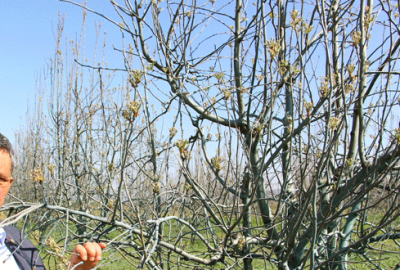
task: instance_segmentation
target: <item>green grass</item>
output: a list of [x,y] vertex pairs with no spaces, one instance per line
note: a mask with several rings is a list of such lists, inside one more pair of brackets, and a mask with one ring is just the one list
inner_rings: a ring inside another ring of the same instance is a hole
[[[372,250],[368,250],[366,254],[351,254],[348,259],[349,260],[348,269],[358,269],[362,270],[373,269],[380,267],[384,269],[393,269],[400,260],[399,248],[393,240],[387,240],[381,243],[371,244]],[[136,269],[140,259],[140,255],[131,247],[124,247],[120,249],[110,248],[105,251],[101,265],[98,269],[102,270],[129,269]],[[208,248],[196,237],[192,242],[191,234],[186,234],[180,241],[178,246],[188,252],[203,257]],[[189,229],[172,220],[164,225],[164,240],[169,240],[165,238],[175,239],[179,234],[186,233],[190,233]],[[59,267],[61,259],[56,256],[46,254],[46,250],[52,250],[48,247],[44,247],[41,254],[48,270],[57,269],[63,269]],[[185,261],[182,257],[178,257],[173,253],[171,253],[173,263],[169,265],[170,269],[196,269],[194,263],[190,261]],[[45,232],[48,233],[53,228],[52,235],[58,242],[61,247],[65,236],[65,228],[60,227],[50,228]],[[260,259],[254,259],[253,264],[253,269],[277,269],[273,264]],[[225,269],[226,266],[222,263],[218,263],[213,266],[207,266],[199,265],[197,269]],[[218,243],[222,241],[223,237],[223,232],[217,229],[215,231]],[[107,235],[111,239],[120,235],[121,231],[116,230]],[[265,231],[263,226],[254,230],[254,235],[258,233],[265,236]],[[206,230],[199,231],[202,236],[209,240],[210,236]],[[371,261],[376,264],[376,268],[370,263],[366,263],[366,257],[363,256],[367,256]],[[252,221],[253,226],[257,227],[259,223],[254,217]],[[240,269],[243,264],[241,260],[237,260],[240,265],[231,269]],[[235,260],[226,258],[228,265],[232,265]],[[67,251],[71,252],[75,245],[70,243]],[[164,248],[163,259],[166,261],[168,254]],[[39,247],[32,234],[28,237]],[[357,235],[354,234],[352,241],[358,241]],[[74,224],[70,223],[70,229],[75,230]],[[158,255],[154,252],[153,257],[159,259]],[[140,241],[136,238],[136,244],[141,245]],[[136,257],[132,257],[126,253],[132,254]],[[263,250],[268,254],[270,250]],[[391,252],[384,252],[381,250],[387,250]],[[393,225],[398,225],[400,221]]]

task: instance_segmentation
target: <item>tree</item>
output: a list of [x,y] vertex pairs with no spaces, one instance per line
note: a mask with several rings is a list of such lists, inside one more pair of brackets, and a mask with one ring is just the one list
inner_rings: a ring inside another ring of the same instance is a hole
[[[70,184],[81,208],[68,204],[61,197],[71,197],[69,187],[57,188],[53,207],[50,202],[44,207],[58,211],[85,226],[77,236],[89,235],[106,238],[117,228],[123,231],[118,237],[109,241],[130,256],[129,262],[139,269],[145,265],[157,269],[200,267],[216,265],[232,268],[275,267],[279,269],[347,269],[350,256],[378,268],[387,268],[384,262],[377,262],[371,251],[398,238],[400,129],[396,108],[399,104],[399,5],[388,1],[319,1],[312,3],[297,1],[241,1],[131,1],[126,0],[123,4],[111,1],[115,15],[98,14],[121,31],[122,47],[116,48],[123,56],[128,85],[112,92],[123,97],[119,103],[106,102],[104,94],[109,88],[103,78],[109,68],[104,63],[91,66],[77,60],[76,70],[89,70],[93,85],[88,92],[84,91],[77,72],[70,84],[68,102],[71,119],[58,121],[56,115],[65,109],[53,110],[53,127],[64,122],[51,144],[60,153],[62,136],[70,140],[70,154],[58,158],[58,162],[69,162],[67,175],[57,177],[58,185],[66,185],[72,175],[77,181]],[[99,212],[83,212],[89,200],[97,200]],[[96,126],[89,125],[91,118],[85,114],[94,108]],[[87,11],[97,13],[88,7],[74,3]],[[93,191],[91,181],[95,181],[99,188]]]

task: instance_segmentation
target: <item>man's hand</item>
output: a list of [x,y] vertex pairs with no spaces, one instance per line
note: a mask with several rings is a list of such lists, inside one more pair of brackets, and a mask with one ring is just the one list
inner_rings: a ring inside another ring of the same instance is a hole
[[79,270],[86,270],[91,269],[96,266],[99,261],[101,260],[102,256],[102,251],[106,246],[106,244],[102,243],[88,242],[83,245],[77,245],[74,250],[72,256],[70,260],[70,269]]

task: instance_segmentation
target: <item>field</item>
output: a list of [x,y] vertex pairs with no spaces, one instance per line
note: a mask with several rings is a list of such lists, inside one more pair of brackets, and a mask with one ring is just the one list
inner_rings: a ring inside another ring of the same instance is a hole
[[[370,244],[368,251],[366,248],[365,253],[352,253],[349,257],[348,269],[395,269],[396,265],[400,262],[399,244],[393,240],[387,240],[374,244]],[[140,257],[136,251],[131,247],[121,246],[117,248],[113,246],[106,249],[101,263],[98,268],[102,270],[121,269],[137,269]],[[162,256],[165,262],[164,269],[227,269],[223,263],[218,263],[213,266],[206,266],[198,265],[197,267],[190,263],[190,264],[181,257],[177,257],[172,254],[166,253]],[[41,254],[44,259],[47,269],[62,269],[60,256],[55,255],[56,253],[60,254],[60,251],[57,252],[47,239],[47,245],[42,248]],[[207,250],[200,240],[192,240],[189,234],[181,238],[179,246],[191,253],[201,254],[206,252]],[[273,264],[262,259],[255,259],[253,262],[254,269],[278,269]],[[52,236],[58,239],[53,241],[58,244],[61,249],[64,242],[64,233],[53,229]],[[177,227],[174,221],[164,227],[164,232],[170,232],[169,238],[174,239],[177,235],[177,230],[169,230]],[[122,231],[115,230],[107,236],[111,239],[119,237],[123,235]],[[38,246],[40,246],[36,240],[39,236],[32,232],[29,238]],[[237,260],[238,265],[234,266],[229,269],[242,269],[242,260]],[[66,258],[69,257],[69,253],[74,246],[69,245],[65,252]],[[75,225],[71,223],[69,226],[73,231]],[[257,226],[257,220],[253,219],[253,225]],[[166,258],[170,256],[170,264],[168,264]],[[355,241],[359,239],[355,235],[352,240]],[[207,237],[206,233],[202,233],[204,237]],[[47,234],[51,231],[47,229]],[[186,234],[184,230],[180,232]],[[263,251],[268,254],[268,250]],[[232,259],[229,264],[232,265]],[[138,241],[136,244],[141,245]],[[308,269],[306,264],[305,269]]]

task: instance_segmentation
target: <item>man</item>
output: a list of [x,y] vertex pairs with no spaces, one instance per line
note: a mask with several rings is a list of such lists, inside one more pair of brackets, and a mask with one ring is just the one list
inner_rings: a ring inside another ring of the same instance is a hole
[[[0,270],[6,270],[45,269],[37,250],[34,246],[28,239],[21,237],[21,233],[14,226],[7,226],[0,229]],[[1,208],[7,195],[13,181],[12,174],[15,162],[14,161],[12,145],[7,138],[0,133],[0,208]],[[70,260],[70,269],[79,270],[87,270],[96,266],[101,259],[102,251],[106,246],[104,243],[95,243],[88,242],[83,245],[77,245],[74,250]]]

